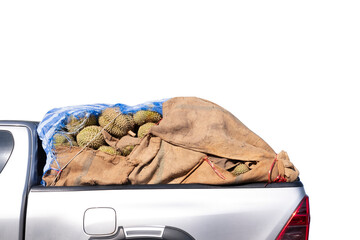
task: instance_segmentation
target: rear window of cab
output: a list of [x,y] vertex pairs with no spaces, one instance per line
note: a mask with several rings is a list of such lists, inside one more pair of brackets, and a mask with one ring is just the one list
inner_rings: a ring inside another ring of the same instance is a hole
[[12,153],[14,146],[14,140],[13,136],[11,132],[6,130],[0,130],[0,175],[6,165]]

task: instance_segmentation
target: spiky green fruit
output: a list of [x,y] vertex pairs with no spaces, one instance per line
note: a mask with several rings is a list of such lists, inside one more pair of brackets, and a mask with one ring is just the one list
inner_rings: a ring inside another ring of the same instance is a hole
[[122,149],[121,148],[121,152],[123,156],[127,156],[131,153],[135,146],[133,145],[129,145],[127,146]]
[[55,133],[53,137],[53,142],[55,147],[58,146],[62,145],[63,146],[78,146],[78,145],[73,136],[69,134],[61,133]]
[[68,117],[66,126],[65,126],[68,132],[72,134],[76,134],[80,131],[87,126],[94,125],[98,124],[97,123],[97,119],[95,115],[89,115],[89,117],[82,117],[78,118],[72,115]]
[[141,125],[148,122],[152,122],[156,123],[160,121],[162,117],[159,113],[153,111],[147,110],[141,110],[137,112],[136,112],[133,117],[136,124],[140,126]]
[[101,132],[102,128],[98,126],[93,126],[95,125],[86,127],[80,131],[76,137],[78,145],[82,147],[86,146],[96,149],[103,145],[105,145],[105,140],[102,133]]
[[237,166],[235,168],[232,172],[233,174],[237,176],[244,173],[248,172],[250,170],[248,166],[245,164],[242,163]]
[[97,149],[99,150],[106,153],[113,155],[115,155],[119,154],[118,150],[117,152],[116,149],[110,146],[102,145],[104,146],[101,146]]
[[120,138],[128,133],[129,131],[134,129],[135,124],[132,115],[122,114],[118,108],[106,108],[99,117],[99,123],[101,127],[102,127],[112,135],[118,138]]
[[139,138],[143,138],[147,133],[148,135],[148,133],[153,126],[156,125],[156,124],[152,122],[147,122],[149,123],[146,123],[140,126],[138,130],[138,136]]

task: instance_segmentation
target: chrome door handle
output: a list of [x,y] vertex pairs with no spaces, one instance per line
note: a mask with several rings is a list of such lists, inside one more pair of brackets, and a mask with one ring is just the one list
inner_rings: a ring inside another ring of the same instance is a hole
[[137,238],[145,237],[148,238],[159,238],[161,239],[163,235],[165,227],[163,226],[139,226],[137,227],[124,227],[124,233],[126,237],[126,239]]
[[108,236],[94,236],[89,238],[89,240],[141,240],[145,239],[154,240],[195,240],[190,234],[180,229],[174,227],[166,226],[136,226],[134,227],[119,227],[115,234]]

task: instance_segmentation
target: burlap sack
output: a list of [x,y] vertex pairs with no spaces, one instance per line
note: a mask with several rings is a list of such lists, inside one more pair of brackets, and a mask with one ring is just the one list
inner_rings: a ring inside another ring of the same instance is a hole
[[[180,97],[171,99],[163,103],[163,120],[151,129],[146,141],[154,139],[161,139],[161,143],[153,147],[152,151],[157,153],[153,158],[145,160],[135,153],[130,156],[140,163],[130,175],[129,179],[132,184],[159,183],[193,183],[216,184],[237,184],[250,182],[295,181],[298,176],[299,172],[290,161],[287,153],[283,151],[278,154],[262,139],[254,133],[229,112],[216,104],[202,99],[191,97]],[[228,172],[237,162],[251,162],[252,166],[249,172],[236,176]]]
[[[276,182],[281,181],[292,182],[296,180],[298,176],[298,172],[288,159],[286,152],[282,151],[278,156],[280,160],[264,160],[257,162],[251,170],[238,176],[234,176],[233,174],[216,164],[215,163],[213,167],[205,161],[190,175],[181,183],[191,183],[212,184],[216,185],[229,184],[241,184],[255,182]],[[223,178],[216,174],[214,168],[222,174]],[[291,164],[287,167],[285,167],[284,162]]]
[[[136,152],[130,154],[130,161],[139,162],[139,164],[132,172],[129,177],[131,184],[155,184],[182,183],[189,173],[202,162],[202,159],[207,156],[202,153],[175,146],[162,140],[158,137],[150,137],[149,134],[141,143],[145,143],[149,142],[149,144],[142,144],[135,150],[141,152],[151,150],[152,153],[157,153],[150,157],[148,154],[139,154]],[[143,150],[142,147],[146,147]]]
[[116,155],[112,155],[99,151],[87,148],[82,151],[80,147],[67,147],[61,146],[56,149],[56,154],[57,160],[52,163],[52,168],[55,169],[61,168],[68,164],[62,171],[61,173],[55,170],[51,170],[42,178],[46,182],[46,186],[69,186],[92,185],[101,185],[124,184],[128,183],[128,176],[137,163],[133,163],[122,156]]
[[122,138],[118,139],[111,135],[106,131],[103,131],[102,133],[106,142],[108,145],[113,147],[118,150],[122,150],[125,147],[131,145],[139,145],[141,139],[137,138],[127,135],[123,136]]
[[[114,156],[98,151],[87,148],[75,157],[81,148],[75,147],[64,149],[58,149],[57,160],[62,168],[70,159],[74,158],[60,174],[53,169],[43,178],[48,186],[54,185],[58,186],[126,184],[177,184],[196,183],[222,185],[227,184],[239,184],[251,182],[266,182],[283,181],[292,182],[298,178],[299,172],[290,161],[286,152],[282,151],[278,154],[262,139],[250,130],[228,111],[213,103],[202,99],[191,97],[180,97],[171,99],[163,103],[163,118],[159,124],[152,127],[149,133],[142,140],[128,136],[117,139],[103,131],[107,144],[119,149],[130,144],[136,146],[128,157]],[[252,170],[235,177],[231,172],[234,167],[241,163],[246,163]]]

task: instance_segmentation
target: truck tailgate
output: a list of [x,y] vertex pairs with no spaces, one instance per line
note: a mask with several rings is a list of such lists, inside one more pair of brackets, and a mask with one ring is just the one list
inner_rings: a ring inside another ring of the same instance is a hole
[[[264,239],[274,240],[305,195],[304,189],[300,181],[294,183],[281,183],[271,184],[266,187],[262,184],[248,184],[240,186],[177,185],[171,185],[96,187],[34,187],[30,192],[28,199],[26,219],[26,239],[46,240],[51,239],[75,239],[79,240],[93,238],[104,239],[116,233],[120,227],[125,229],[133,227],[145,228],[157,226],[161,228],[166,226],[181,229],[197,240]],[[101,216],[102,211],[92,211],[97,209],[108,210],[113,215]],[[89,217],[91,212],[101,214],[95,218]]]

